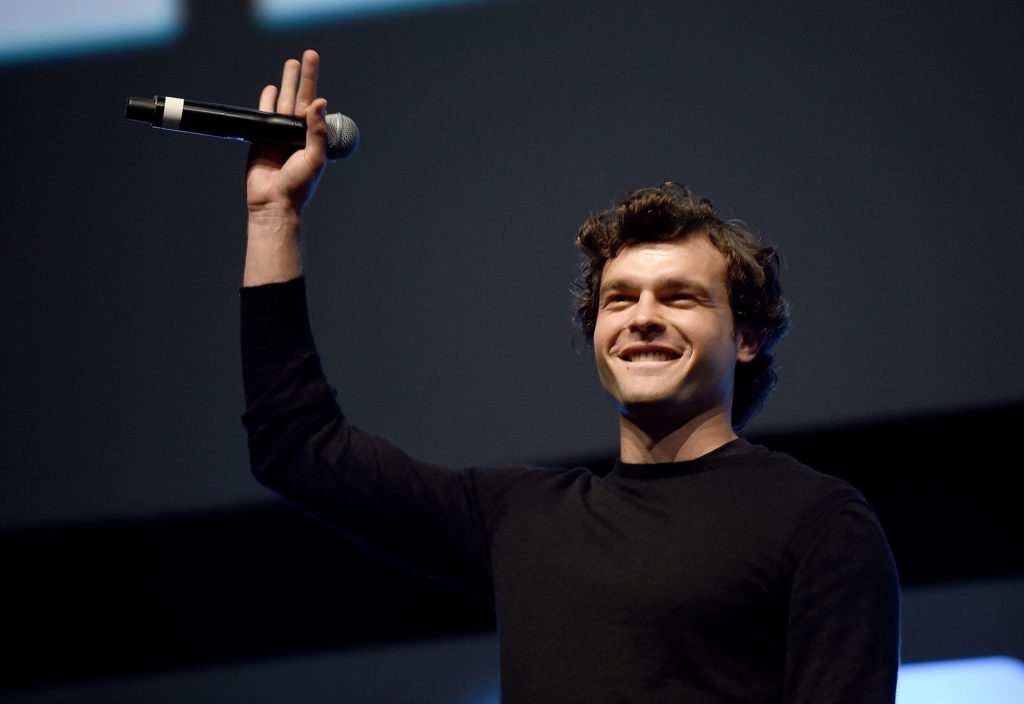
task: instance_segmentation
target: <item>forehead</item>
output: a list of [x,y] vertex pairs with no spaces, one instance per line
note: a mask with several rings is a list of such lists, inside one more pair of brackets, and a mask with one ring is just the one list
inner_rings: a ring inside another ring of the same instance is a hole
[[684,239],[665,242],[641,243],[626,247],[605,263],[602,276],[602,289],[626,284],[647,286],[662,282],[694,282],[710,287],[725,286],[726,262],[721,252],[705,236],[692,236]]

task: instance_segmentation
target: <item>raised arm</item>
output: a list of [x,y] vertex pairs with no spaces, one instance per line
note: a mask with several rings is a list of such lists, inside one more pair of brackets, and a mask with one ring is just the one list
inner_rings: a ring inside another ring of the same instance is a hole
[[248,233],[243,285],[248,287],[291,280],[303,274],[299,226],[301,212],[312,196],[326,163],[327,129],[325,124],[326,100],[317,96],[319,57],[314,50],[305,50],[301,61],[290,59],[284,63],[280,87],[268,85],[261,91],[259,110],[304,116],[308,125],[305,148],[294,151],[271,145],[255,143],[250,150],[247,171]]

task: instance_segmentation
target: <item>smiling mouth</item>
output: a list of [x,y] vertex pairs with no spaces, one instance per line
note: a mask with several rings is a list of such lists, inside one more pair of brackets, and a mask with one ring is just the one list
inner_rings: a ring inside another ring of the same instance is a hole
[[624,354],[620,357],[627,362],[662,362],[677,359],[680,355],[662,351],[638,351]]

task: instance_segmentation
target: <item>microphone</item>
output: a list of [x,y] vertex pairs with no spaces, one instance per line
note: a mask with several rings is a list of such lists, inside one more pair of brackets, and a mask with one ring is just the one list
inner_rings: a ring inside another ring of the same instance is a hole
[[[249,142],[262,142],[298,148],[304,146],[307,124],[304,118],[295,116],[170,97],[156,96],[152,99],[128,97],[125,116],[128,120],[148,123],[157,128]],[[328,144],[327,155],[332,162],[343,159],[355,151],[359,141],[359,131],[355,121],[340,112],[326,115]]]

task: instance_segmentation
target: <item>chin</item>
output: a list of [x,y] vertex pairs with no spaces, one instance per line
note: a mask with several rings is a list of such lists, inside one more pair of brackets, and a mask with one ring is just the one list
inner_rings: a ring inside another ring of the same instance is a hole
[[622,415],[632,420],[666,420],[684,416],[686,412],[679,407],[678,403],[675,399],[655,398],[635,398],[618,402],[617,405]]
[[641,423],[647,423],[655,421],[659,424],[665,424],[681,426],[699,417],[713,414],[724,408],[720,403],[697,399],[681,399],[675,396],[668,397],[652,395],[647,396],[635,395],[630,398],[618,400],[616,404],[621,414],[629,420]]

